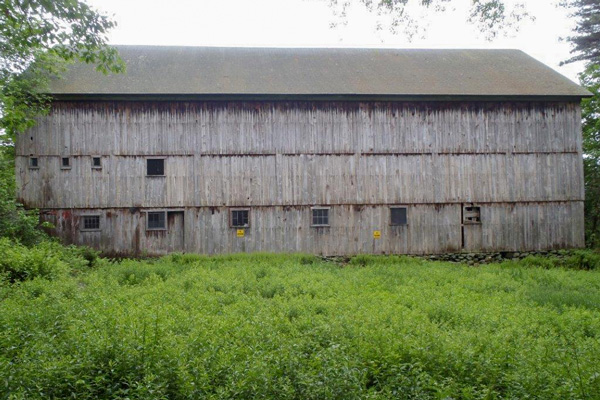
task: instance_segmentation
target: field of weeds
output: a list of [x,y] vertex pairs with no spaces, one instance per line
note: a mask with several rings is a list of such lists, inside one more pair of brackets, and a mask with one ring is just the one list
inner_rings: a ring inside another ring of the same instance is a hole
[[4,280],[0,287],[0,398],[21,399],[233,399],[265,398],[280,399],[591,399],[600,397],[600,271],[556,268],[547,260],[533,258],[476,268],[403,257],[357,257],[343,264],[304,255],[242,255],[209,257],[177,254],[154,260],[94,261],[95,266],[18,281]]

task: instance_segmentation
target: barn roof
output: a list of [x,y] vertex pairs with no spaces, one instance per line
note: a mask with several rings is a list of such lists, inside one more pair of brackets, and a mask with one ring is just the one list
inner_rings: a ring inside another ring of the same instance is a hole
[[127,65],[127,73],[119,75],[104,75],[95,71],[91,65],[77,64],[70,66],[62,78],[51,83],[51,92],[58,98],[308,98],[320,99],[375,98],[379,99],[424,98],[439,99],[474,98],[507,98],[512,99],[535,98],[579,98],[589,96],[589,92],[540,62],[519,50],[446,50],[325,48],[243,48],[136,46],[116,46]]

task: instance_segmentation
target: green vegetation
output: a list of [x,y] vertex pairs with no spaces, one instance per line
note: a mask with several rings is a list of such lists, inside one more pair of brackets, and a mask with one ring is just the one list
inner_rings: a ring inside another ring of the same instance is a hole
[[14,146],[0,142],[0,238],[5,237],[24,244],[31,245],[36,244],[47,237],[42,230],[38,229],[39,221],[39,213],[35,210],[25,210],[23,206],[15,200],[16,187],[15,172]]
[[20,133],[34,125],[36,117],[48,113],[50,97],[43,93],[48,87],[49,80],[59,75],[66,64],[74,61],[78,61],[96,65],[96,69],[104,73],[116,73],[123,72],[125,67],[116,50],[106,44],[108,32],[115,27],[115,22],[80,0],[5,0],[0,3],[0,138],[11,141]]
[[[86,265],[83,255],[72,253],[55,262],[57,272],[12,283],[6,278],[0,288],[0,398],[23,399],[49,398],[106,399],[292,398],[303,399],[337,398],[486,399],[512,398],[591,399],[600,395],[600,272],[597,254],[581,252],[561,263],[592,271],[557,268],[553,260],[537,257],[478,268],[399,257],[358,257],[343,265],[304,255],[246,255],[213,257],[175,254],[156,260],[114,262],[90,257]],[[10,253],[18,265],[20,254],[29,252],[34,260],[45,250],[39,246]]]

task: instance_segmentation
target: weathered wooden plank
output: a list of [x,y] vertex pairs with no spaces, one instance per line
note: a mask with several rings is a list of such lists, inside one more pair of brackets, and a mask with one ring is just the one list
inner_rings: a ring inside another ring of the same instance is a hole
[[[465,250],[523,250],[581,246],[583,242],[583,172],[581,150],[580,106],[576,103],[413,103],[289,102],[56,102],[52,112],[17,141],[17,179],[20,198],[27,206],[53,210],[60,235],[75,243],[88,244],[108,252],[122,253],[183,250],[210,253],[249,251],[302,251],[322,254],[391,253],[431,253],[461,250],[462,239],[460,214],[462,203],[474,203],[482,206],[482,224],[465,228]],[[252,206],[253,224],[242,241],[228,225],[229,206]],[[171,209],[173,232],[147,233],[143,210],[150,208]],[[332,227],[321,229],[310,228],[311,205],[331,205]],[[100,212],[106,224],[100,232],[81,232],[78,228],[80,213]],[[409,205],[409,226],[390,227],[388,223],[390,204]],[[146,156],[165,156],[165,177],[146,177]],[[27,168],[30,155],[39,157],[39,169]],[[102,169],[91,168],[92,156],[102,156]],[[62,156],[71,157],[71,169],[60,169]],[[382,230],[383,239],[373,240],[372,230]]]
[[[59,234],[70,242],[88,245],[107,252],[158,254],[174,251],[200,252],[210,254],[221,253],[263,251],[285,252],[294,251],[328,255],[347,255],[365,253],[394,254],[431,254],[464,250],[461,246],[461,205],[408,205],[408,224],[404,226],[390,226],[390,212],[388,206],[357,206],[346,205],[330,207],[330,228],[311,228],[311,207],[260,207],[251,209],[251,226],[246,229],[244,238],[237,237],[235,229],[229,227],[228,207],[189,208],[169,213],[168,231],[146,231],[145,211],[124,209],[56,210],[44,217],[55,223]],[[583,233],[571,222],[583,223],[583,202],[559,202],[555,203],[507,204],[493,204],[481,205],[481,224],[465,226],[465,251],[508,251],[541,250],[583,246]],[[102,230],[98,232],[82,232],[79,225],[82,215],[98,214],[102,216]],[[381,239],[373,239],[375,229],[381,232]]]
[[[184,207],[205,206],[351,204],[562,201],[583,199],[581,157],[576,153],[542,154],[386,155],[369,156],[347,155],[187,156],[170,156],[165,159],[165,177],[146,177],[146,157],[102,157],[102,170],[92,168],[92,157],[71,157],[72,169],[60,169],[60,157],[39,157],[39,170],[27,168],[28,157],[17,157],[22,200],[29,206],[42,208],[85,207]],[[44,185],[52,190],[41,190]]]
[[50,115],[40,119],[39,124],[27,133],[34,139],[21,141],[17,150],[20,155],[35,154],[46,155],[69,154],[75,155],[108,154],[135,155],[186,154],[363,153],[479,152],[545,152],[580,151],[578,105],[570,103],[295,103],[180,103],[107,102],[81,103],[56,102]]

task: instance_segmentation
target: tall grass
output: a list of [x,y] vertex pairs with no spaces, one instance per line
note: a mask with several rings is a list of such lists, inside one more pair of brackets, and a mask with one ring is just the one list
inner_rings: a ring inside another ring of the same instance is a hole
[[14,284],[4,283],[0,311],[0,397],[18,399],[54,398],[183,399],[275,398],[280,399],[523,399],[594,399],[600,395],[600,272],[539,267],[532,259],[476,268],[397,257],[359,257],[342,266],[310,256],[257,254],[213,257],[176,254],[157,260],[110,262],[101,259],[97,268],[75,275],[62,275],[52,280],[37,278]]

